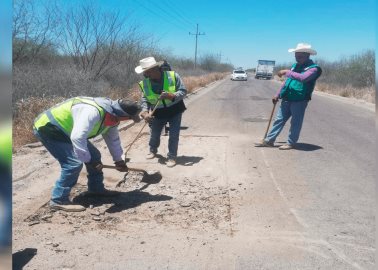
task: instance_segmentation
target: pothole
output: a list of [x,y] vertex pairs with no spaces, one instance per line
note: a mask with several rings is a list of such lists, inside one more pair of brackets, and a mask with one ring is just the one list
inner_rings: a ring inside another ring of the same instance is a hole
[[267,122],[269,119],[262,117],[251,117],[249,118],[244,118],[243,121],[248,122]]
[[269,100],[270,98],[261,97],[257,96],[250,96],[250,99],[257,101],[265,100]]

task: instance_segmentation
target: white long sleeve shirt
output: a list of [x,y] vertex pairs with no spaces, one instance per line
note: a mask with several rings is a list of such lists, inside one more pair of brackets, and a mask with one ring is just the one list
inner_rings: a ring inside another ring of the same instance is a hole
[[[101,118],[99,111],[91,105],[85,104],[78,104],[73,106],[71,110],[73,119],[73,128],[70,136],[73,146],[74,151],[80,161],[86,163],[91,161],[91,156],[87,145],[88,135],[95,125]],[[109,129],[107,133],[103,134],[102,135],[108,147],[110,154],[112,155],[113,161],[118,161],[122,160],[123,149],[122,148],[117,127],[116,126]]]

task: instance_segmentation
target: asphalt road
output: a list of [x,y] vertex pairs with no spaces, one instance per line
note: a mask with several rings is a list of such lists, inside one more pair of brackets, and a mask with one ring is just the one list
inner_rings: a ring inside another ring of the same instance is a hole
[[[146,160],[148,137],[148,129],[132,147],[128,154],[130,166],[161,172],[163,178],[147,181],[139,175],[129,175],[125,184],[115,189],[115,185],[124,175],[114,170],[104,170],[106,187],[119,190],[120,195],[114,199],[88,198],[81,196],[86,189],[86,172],[82,172],[78,185],[72,190],[72,198],[88,207],[86,211],[78,213],[51,212],[46,205],[53,185],[60,172],[59,166],[42,147],[22,149],[14,158],[13,213],[13,257],[18,269],[193,269],[250,270],[261,269],[298,269],[302,270],[325,269],[374,269],[375,239],[375,201],[374,110],[367,104],[325,95],[315,95],[307,110],[298,149],[283,152],[275,148],[255,148],[254,143],[262,139],[272,107],[270,99],[279,86],[277,82],[251,79],[246,82],[223,80],[201,90],[186,99],[187,109],[183,117],[177,164],[174,168],[166,168],[165,163],[168,137],[162,136],[158,159]],[[122,130],[121,137],[124,146],[131,142],[142,127],[141,123]],[[104,164],[113,164],[103,140],[96,143],[102,154]],[[286,141],[288,125],[277,140],[278,146]]]
[[[270,99],[280,86],[277,82],[251,79],[246,82],[226,81],[208,93],[202,92],[190,106],[185,118],[185,123],[193,129],[210,135],[227,136],[227,144],[234,147],[227,152],[228,181],[238,181],[244,177],[246,182],[260,182],[255,192],[242,194],[233,209],[239,225],[232,227],[236,232],[234,237],[243,239],[241,246],[252,247],[241,250],[237,269],[259,269],[259,262],[264,269],[374,269],[375,234],[375,163],[374,148],[375,144],[374,115],[373,107],[357,103],[344,98],[334,98],[327,95],[315,94],[307,109],[301,136],[296,150],[281,151],[276,148],[254,148],[253,143],[262,139],[272,107]],[[286,127],[277,140],[278,145],[285,143],[289,126],[288,122]],[[248,175],[251,166],[258,171],[259,180],[254,179],[254,174]],[[265,247],[258,249],[261,238],[266,242]],[[269,255],[270,241],[275,242],[275,246]]]

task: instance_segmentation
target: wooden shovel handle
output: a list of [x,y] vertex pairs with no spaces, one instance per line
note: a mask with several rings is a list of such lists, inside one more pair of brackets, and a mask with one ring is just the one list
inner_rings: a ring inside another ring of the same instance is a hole
[[[145,170],[138,168],[134,168],[128,167],[128,170],[131,171],[142,172],[146,172]],[[104,165],[101,167],[108,169],[115,169],[119,168],[117,166],[109,165]]]
[[276,103],[275,102],[269,119],[268,126],[267,126],[265,134],[263,139],[265,139],[268,133],[270,126],[273,116],[277,102]]
[[[141,129],[134,139],[128,146],[128,147],[125,152],[124,157],[125,155],[125,159],[127,158],[127,154],[131,147],[139,137],[143,130],[147,124],[147,122],[145,122]],[[151,113],[151,115],[152,117],[155,112],[159,103],[160,103],[160,98],[155,105]]]

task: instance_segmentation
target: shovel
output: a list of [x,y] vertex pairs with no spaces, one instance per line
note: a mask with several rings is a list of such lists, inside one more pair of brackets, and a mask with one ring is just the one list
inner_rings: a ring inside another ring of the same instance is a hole
[[[160,172],[158,171],[155,172],[150,174],[145,170],[138,168],[134,168],[128,167],[128,172],[125,173],[125,175],[122,180],[119,181],[116,185],[116,187],[118,187],[123,183],[125,183],[127,179],[126,178],[128,174],[129,171],[139,172],[143,173],[142,182],[148,183],[152,184],[157,183],[162,179],[162,176]],[[117,166],[107,165],[103,165],[102,167],[106,169],[115,169],[119,168]]]

